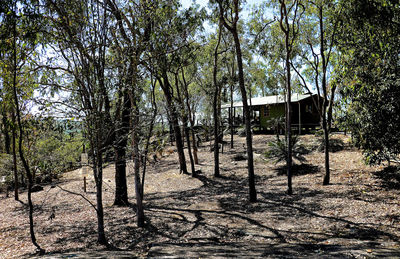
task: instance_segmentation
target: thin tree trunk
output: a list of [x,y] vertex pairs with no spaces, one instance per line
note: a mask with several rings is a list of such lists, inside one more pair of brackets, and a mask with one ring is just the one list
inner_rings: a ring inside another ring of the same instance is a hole
[[15,113],[16,112],[12,111],[12,119],[13,123],[12,130],[12,149],[13,163],[14,181],[14,194],[15,200],[19,201],[18,188],[19,190],[18,175],[17,161],[16,146],[16,132],[15,127],[16,123],[15,118]]
[[323,185],[330,185],[330,177],[329,154],[329,133],[328,124],[326,116],[327,112],[327,87],[326,78],[327,64],[325,54],[325,45],[323,21],[322,17],[323,13],[322,14],[323,9],[322,4],[319,8],[319,12],[320,38],[320,48],[322,63],[322,73],[323,71],[322,79],[323,99],[324,97],[322,111],[322,125],[324,133],[325,149],[325,174],[323,182]]
[[222,3],[222,1],[218,1],[220,12],[220,20],[227,29],[232,33],[234,40],[236,52],[237,61],[238,65],[239,87],[240,88],[243,106],[243,111],[245,119],[246,131],[246,137],[248,168],[249,192],[249,202],[257,202],[257,195],[255,185],[254,163],[252,141],[251,122],[249,106],[248,107],[246,89],[244,79],[243,65],[241,48],[240,41],[237,29],[237,23],[239,19],[239,0],[233,0],[234,18],[231,25],[228,25],[224,17],[224,9]]
[[[97,154],[94,154],[94,152],[92,152],[92,156],[95,157],[93,166],[94,168],[94,174],[96,186],[96,209],[98,225],[97,223],[98,240],[98,243],[102,245],[108,245],[107,240],[105,235],[104,222],[104,212],[102,200],[102,188],[103,180],[102,157],[102,153],[100,152],[101,148],[97,146]],[[99,145],[99,137],[97,134],[96,138],[96,142],[98,142],[93,144],[95,145]],[[100,133],[95,133],[98,134]]]
[[155,98],[155,85],[153,81],[153,77],[151,75],[152,93],[152,102],[153,114],[151,119],[150,128],[147,137],[146,141],[145,154],[144,153],[145,160],[143,166],[142,180],[141,184],[142,188],[142,201],[144,198],[144,190],[146,171],[147,161],[147,156],[150,144],[150,140],[153,134],[154,125],[157,115],[158,110],[157,105]]
[[[198,160],[198,156],[197,154],[198,150],[197,148],[194,130],[194,121],[191,115],[192,115],[191,107],[190,106],[189,99],[188,86],[186,82],[183,67],[182,69],[182,77],[184,85],[184,90],[186,102],[188,118],[190,123],[190,130],[192,138],[193,150],[194,165],[195,164],[199,164]],[[193,176],[195,172],[192,172],[192,174]],[[194,166],[193,165],[192,170],[194,169]],[[189,154],[191,153],[190,151]]]
[[184,129],[187,141],[188,152],[191,166],[192,174],[192,176],[195,176],[196,173],[194,160],[193,157],[191,149],[190,136],[188,124],[188,119],[186,113],[185,116]]
[[136,203],[137,215],[137,227],[143,227],[145,218],[144,219],[143,197],[144,197],[143,190],[141,183],[140,174],[140,161],[139,140],[138,129],[139,117],[139,113],[135,97],[132,101],[133,107],[133,135],[132,142],[133,140],[134,162],[134,166],[135,188]]
[[[293,193],[292,188],[292,145],[291,122],[291,80],[290,65],[290,61],[291,47],[289,42],[290,40],[290,27],[289,23],[287,10],[285,1],[280,0],[280,15],[281,13],[280,24],[281,28],[285,35],[285,43],[286,55],[285,59],[286,73],[286,92],[287,96],[286,103],[286,134],[287,152],[286,163],[287,168],[288,188],[287,192],[290,196]],[[283,26],[283,19],[285,24]]]
[[234,140],[234,123],[233,102],[233,85],[231,85],[230,88],[231,101],[230,106],[230,127],[231,139],[230,144],[232,150],[234,146],[233,138]]
[[215,178],[220,176],[219,160],[219,132],[220,134],[219,116],[218,109],[219,109],[218,105],[220,97],[220,88],[221,90],[220,84],[219,84],[217,79],[218,65],[218,49],[220,44],[222,31],[222,23],[219,24],[218,39],[217,44],[216,44],[214,52],[214,58],[213,75],[214,93],[213,100],[214,134],[214,174]]
[[3,130],[5,150],[6,154],[10,154],[11,146],[11,142],[9,128],[10,130],[10,125],[8,121],[6,109],[4,106],[2,109],[2,116]]
[[167,73],[164,70],[163,79],[164,83],[161,80],[157,80],[161,83],[160,84],[162,87],[167,103],[167,107],[169,111],[169,117],[170,123],[173,129],[175,137],[176,146],[178,154],[180,166],[180,171],[185,174],[187,174],[187,169],[186,162],[182,140],[182,136],[178,121],[178,113],[176,112],[176,108],[173,102],[172,95],[170,90],[171,86],[169,82]]
[[252,138],[251,125],[250,111],[249,107],[247,103],[247,95],[244,80],[243,64],[242,60],[242,56],[239,37],[238,36],[237,29],[235,28],[233,35],[235,43],[237,58],[238,65],[239,85],[241,92],[244,114],[245,118],[246,132],[247,154],[248,158],[248,166],[249,194],[249,198],[250,202],[257,202],[257,195],[255,185],[254,163],[253,156]]
[[[175,74],[175,79],[178,98],[182,111],[183,124],[182,127],[183,135],[186,137],[181,140],[184,144],[184,139],[186,138],[188,150],[188,153],[190,161],[192,173],[192,176],[195,176],[195,168],[194,161],[192,153],[190,139],[190,135],[188,125],[189,117],[188,113],[190,112],[190,108],[186,113],[185,108],[185,101],[183,100],[180,92],[179,81],[178,75],[179,71]],[[185,97],[185,99],[188,98],[187,90],[187,86],[184,81],[183,89]],[[182,72],[183,77],[184,77],[184,73]]]
[[33,209],[33,204],[31,195],[32,193],[33,178],[31,173],[30,168],[25,158],[22,147],[22,142],[24,137],[24,133],[21,120],[21,116],[18,99],[16,86],[17,84],[17,70],[16,37],[16,18],[14,13],[13,39],[13,84],[12,82],[13,90],[13,96],[15,105],[15,109],[19,131],[19,155],[27,175],[28,179],[28,195],[29,217],[29,228],[30,232],[31,240],[33,244],[38,250],[40,254],[44,254],[45,250],[41,248],[37,242],[34,230]]

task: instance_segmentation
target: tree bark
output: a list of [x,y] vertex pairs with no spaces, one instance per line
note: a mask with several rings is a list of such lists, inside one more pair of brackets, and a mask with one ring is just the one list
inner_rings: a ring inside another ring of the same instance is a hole
[[[181,139],[184,144],[184,139],[186,138],[188,153],[190,161],[192,173],[192,176],[195,176],[195,165],[192,153],[191,145],[190,140],[190,134],[188,125],[190,108],[188,111],[185,111],[185,100],[182,98],[179,85],[179,80],[178,76],[179,72],[175,73],[175,79],[178,98],[177,99],[179,100],[182,112],[181,113],[183,120],[182,130],[185,137],[185,138]],[[188,98],[187,90],[187,86],[185,82],[184,81],[183,88],[185,99]],[[182,71],[182,75],[184,79],[184,74]]]
[[[183,67],[182,70],[182,77],[184,85],[184,90],[186,102],[188,118],[190,123],[190,130],[192,138],[193,152],[194,165],[195,164],[199,164],[197,152],[198,152],[195,135],[194,130],[194,121],[192,117],[192,113],[190,105],[189,98],[188,86],[186,82]],[[192,176],[194,173],[196,172],[192,172]],[[195,166],[193,166],[192,171],[194,167]],[[190,151],[189,154],[191,153]]]
[[218,36],[218,40],[214,52],[213,78],[214,89],[213,104],[213,109],[214,131],[214,177],[220,177],[219,158],[219,147],[220,129],[219,112],[218,114],[219,105],[218,105],[220,97],[221,91],[221,87],[217,80],[218,64],[218,49],[220,44],[222,31],[222,24],[221,21],[219,25]]
[[16,130],[15,128],[16,124],[15,117],[15,113],[16,112],[12,111],[12,119],[13,123],[12,130],[12,149],[13,163],[14,181],[14,197],[18,202],[19,198],[18,189],[19,189],[18,176],[17,157],[16,148]]
[[127,135],[129,132],[130,112],[131,104],[127,91],[124,91],[123,96],[123,101],[120,122],[121,120],[121,128],[116,130],[116,140],[115,149],[115,182],[116,186],[115,193],[114,205],[121,206],[126,206],[129,204],[128,197],[127,183],[126,174],[126,157]]
[[27,175],[28,179],[28,192],[27,197],[28,195],[29,217],[29,228],[30,232],[31,240],[33,244],[38,250],[40,254],[44,254],[45,250],[41,248],[37,242],[34,230],[33,208],[32,195],[33,178],[31,173],[30,168],[25,158],[23,151],[22,144],[24,136],[24,131],[22,125],[21,119],[21,115],[17,93],[17,56],[16,51],[17,53],[16,44],[16,17],[14,11],[13,41],[13,80],[12,84],[13,88],[13,95],[15,107],[16,117],[18,125],[19,131],[19,155]]
[[248,166],[249,194],[250,202],[257,202],[257,195],[255,185],[254,163],[253,158],[252,135],[251,129],[251,125],[250,110],[247,103],[247,95],[244,80],[243,65],[242,60],[242,56],[239,37],[236,29],[233,34],[234,38],[237,56],[238,65],[239,73],[238,72],[239,78],[239,86],[241,91],[244,113],[245,117],[246,133],[247,152],[248,160]]
[[[104,222],[104,212],[102,200],[102,186],[103,180],[102,182],[103,177],[102,160],[102,152],[98,152],[102,149],[99,146],[97,149],[97,155],[92,152],[92,154],[95,158],[94,167],[94,174],[96,186],[96,206],[97,220],[98,222],[97,227],[98,239],[98,243],[102,245],[108,245],[107,240],[105,235]],[[94,143],[98,145],[100,143]]]
[[144,218],[143,197],[144,199],[143,187],[141,183],[140,172],[140,159],[141,155],[139,149],[139,132],[138,134],[139,126],[139,111],[137,105],[135,96],[131,99],[133,106],[133,131],[132,133],[133,135],[132,139],[133,143],[134,159],[134,166],[135,188],[136,203],[137,215],[137,227],[144,227],[145,216]]
[[286,73],[286,93],[287,97],[286,102],[286,135],[285,133],[287,147],[287,151],[286,164],[287,170],[288,188],[287,192],[290,196],[293,193],[292,188],[292,144],[291,121],[291,83],[290,60],[291,49],[290,38],[290,27],[286,4],[284,0],[280,0],[280,26],[285,35],[285,43],[286,55],[285,59]]
[[327,102],[328,98],[327,93],[327,84],[326,80],[327,66],[327,61],[325,55],[325,48],[324,29],[323,18],[322,20],[323,13],[323,9],[322,4],[319,8],[319,17],[320,41],[320,48],[322,63],[322,74],[323,72],[322,79],[323,100],[322,115],[322,125],[324,133],[325,149],[324,151],[325,155],[325,174],[323,182],[323,185],[330,185],[330,176],[329,155],[329,133],[328,124],[326,116],[327,112]]
[[247,101],[247,96],[244,78],[243,66],[242,55],[239,36],[237,29],[237,23],[239,19],[239,0],[233,0],[234,7],[234,19],[231,25],[227,24],[227,23],[224,17],[224,9],[221,1],[218,1],[220,12],[220,20],[223,24],[232,34],[234,39],[238,68],[239,86],[241,94],[243,105],[243,111],[245,119],[246,133],[246,137],[248,169],[249,191],[249,202],[257,202],[257,195],[255,185],[254,162],[253,155],[252,138],[251,125],[250,110]]
[[170,85],[167,73],[164,70],[162,80],[157,79],[160,83],[162,89],[166,98],[167,103],[167,107],[169,111],[169,120],[174,132],[176,146],[178,154],[180,167],[180,172],[187,174],[187,169],[182,140],[182,136],[178,121],[178,114],[176,110],[175,104],[173,102],[171,90],[171,85]]
[[6,108],[4,106],[2,109],[2,120],[3,128],[4,142],[4,146],[6,154],[10,154],[11,148],[10,128],[9,122],[7,116]]

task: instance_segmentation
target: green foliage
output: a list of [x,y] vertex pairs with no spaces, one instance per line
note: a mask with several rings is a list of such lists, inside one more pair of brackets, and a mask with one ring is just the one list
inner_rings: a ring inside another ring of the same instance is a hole
[[396,157],[400,152],[400,104],[399,100],[400,92],[400,26],[398,22],[400,15],[400,4],[396,1],[390,1],[376,0],[372,1],[360,0],[344,1],[343,25],[348,27],[342,31],[340,40],[345,68],[342,72],[343,81],[346,86],[342,91],[342,95],[350,102],[347,115],[347,127],[351,130],[354,143],[365,152],[366,163],[375,164]]
[[[275,141],[270,141],[268,144],[268,149],[264,154],[266,158],[273,160],[275,160],[275,163],[283,162],[287,160],[288,154],[288,150],[287,146],[286,139],[281,139],[278,134]],[[298,140],[298,136],[292,135],[292,158],[302,163],[304,163],[307,159],[303,156],[308,153],[308,151],[304,146],[300,144]]]
[[285,117],[283,116],[277,116],[279,117],[274,117],[268,120],[267,123],[268,127],[272,128],[273,129],[275,134],[277,134],[277,137],[280,137],[278,136],[281,130],[283,131],[285,128]]
[[[13,172],[13,162],[12,155],[3,153],[0,153],[0,189],[3,190],[9,186],[12,186],[14,181]],[[22,166],[19,162],[18,164],[19,166],[19,175],[24,173],[24,169],[23,171]]]
[[74,126],[71,122],[65,121],[57,121],[51,118],[44,119],[37,119],[32,122],[29,131],[31,137],[30,141],[31,145],[27,153],[30,163],[38,178],[51,180],[53,178],[57,178],[60,173],[77,167],[82,151],[82,147],[84,142],[81,134],[79,131],[78,124]]

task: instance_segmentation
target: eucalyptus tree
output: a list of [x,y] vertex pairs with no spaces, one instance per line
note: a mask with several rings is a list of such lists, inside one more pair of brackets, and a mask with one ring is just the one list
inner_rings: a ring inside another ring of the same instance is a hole
[[[110,7],[112,14],[117,22],[115,27],[112,31],[115,56],[114,58],[119,77],[118,88],[118,103],[122,104],[119,109],[121,118],[122,128],[118,133],[116,138],[119,148],[117,149],[121,170],[116,173],[116,185],[119,185],[120,190],[116,195],[115,204],[119,204],[117,197],[122,195],[124,204],[127,200],[126,179],[125,165],[127,138],[128,131],[131,132],[134,165],[135,183],[135,188],[137,208],[137,222],[138,226],[144,226],[143,195],[144,176],[140,177],[140,128],[141,122],[140,107],[141,103],[140,100],[144,90],[143,80],[141,76],[144,66],[142,58],[149,42],[151,30],[151,22],[150,18],[153,10],[153,5],[145,1],[131,2],[123,7],[119,1],[109,0],[105,2]],[[131,126],[129,127],[129,121],[131,121]]]
[[292,163],[292,145],[291,118],[292,113],[291,108],[291,94],[292,90],[291,85],[291,60],[293,52],[295,41],[298,35],[299,31],[299,22],[304,8],[299,0],[287,1],[283,0],[279,0],[279,7],[280,13],[279,24],[281,29],[284,34],[285,57],[286,83],[286,132],[287,154],[287,166],[288,188],[287,192],[290,196],[292,193],[292,173],[291,169]]
[[113,128],[111,124],[111,103],[108,90],[109,86],[106,79],[106,57],[109,47],[109,26],[111,17],[104,3],[93,0],[86,3],[79,1],[70,1],[46,0],[47,9],[51,23],[50,31],[55,49],[60,55],[63,61],[59,66],[70,76],[70,85],[75,94],[79,99],[83,114],[86,132],[90,145],[89,153],[92,158],[93,170],[96,186],[96,204],[98,243],[108,245],[104,228],[104,214],[102,193],[103,177],[103,154],[108,149],[113,138]]
[[219,48],[220,46],[222,34],[223,27],[221,22],[219,22],[218,30],[217,35],[217,40],[214,48],[213,57],[214,61],[213,66],[213,85],[214,89],[213,94],[213,109],[214,131],[214,177],[220,177],[219,158],[219,153],[220,131],[220,124],[221,98],[222,82],[217,79],[218,67]]
[[[30,66],[30,61],[36,53],[36,48],[38,44],[38,33],[41,23],[39,12],[38,3],[34,1],[3,1],[0,5],[0,19],[1,23],[0,32],[1,36],[0,51],[3,58],[1,62],[1,77],[2,89],[8,97],[1,101],[8,101],[11,108],[13,135],[12,139],[13,145],[14,176],[15,186],[15,197],[18,201],[18,181],[16,163],[16,140],[18,137],[18,153],[27,176],[28,182],[29,229],[32,243],[42,255],[45,252],[37,242],[34,229],[33,208],[33,204],[31,194],[34,180],[30,166],[24,151],[23,141],[25,137],[25,130],[22,121],[23,117],[22,102],[32,93],[34,85],[32,83],[34,75],[31,71]],[[15,130],[18,129],[18,134]]]
[[323,184],[327,186],[330,182],[329,147],[329,137],[332,120],[332,115],[335,98],[335,94],[337,85],[333,79],[334,68],[337,56],[336,41],[339,20],[337,18],[342,8],[338,5],[337,1],[325,0],[317,1],[306,1],[306,10],[305,17],[302,21],[300,43],[301,52],[296,59],[291,62],[291,66],[296,72],[304,89],[310,94],[313,88],[317,91],[318,95],[322,97],[322,102],[320,99],[314,100],[314,105],[319,113],[324,134],[325,173]]
[[[192,140],[193,152],[193,156],[194,164],[199,164],[197,152],[198,152],[198,147],[197,147],[195,131],[194,130],[196,113],[198,104],[198,99],[195,95],[196,87],[196,83],[194,82],[196,77],[198,61],[197,55],[202,49],[199,45],[191,54],[191,58],[186,62],[186,66],[181,68],[181,75],[182,83],[185,99],[186,110],[189,122],[190,122],[190,131]],[[192,167],[192,172],[194,169]]]
[[175,95],[171,81],[171,77],[180,65],[182,61],[182,55],[186,50],[195,40],[195,34],[198,28],[202,27],[202,19],[204,12],[193,6],[187,9],[179,10],[180,5],[178,0],[172,1],[156,1],[152,2],[152,8],[151,26],[152,30],[150,35],[149,50],[149,57],[152,61],[154,65],[154,70],[152,71],[164,93],[165,99],[167,104],[169,121],[174,131],[176,146],[179,158],[180,168],[180,172],[187,173],[186,161],[184,153],[184,149],[182,139],[182,133],[179,124],[179,116],[177,104],[173,95]]
[[257,202],[257,195],[255,186],[254,165],[253,153],[252,140],[251,123],[250,110],[247,100],[247,90],[246,92],[244,73],[242,52],[240,39],[238,31],[238,25],[240,9],[240,4],[239,0],[235,0],[231,3],[230,1],[222,0],[217,0],[213,2],[216,3],[219,11],[219,17],[220,21],[223,25],[232,35],[234,40],[235,46],[236,56],[238,67],[238,76],[239,86],[241,94],[245,119],[246,133],[246,138],[248,169],[249,191],[249,198],[250,202]]
[[[292,114],[291,101],[291,95],[293,91],[293,79],[291,63],[294,58],[299,52],[298,45],[300,22],[305,11],[303,1],[297,0],[280,0],[263,3],[260,7],[262,9],[253,11],[252,18],[249,23],[254,41],[254,50],[262,55],[269,76],[268,80],[270,84],[272,92],[276,94],[280,92],[277,86],[282,85],[286,96],[285,106],[286,132],[286,146],[287,152],[286,161],[286,165],[288,181],[288,194],[292,194],[292,149],[293,143],[291,119]],[[271,10],[276,16],[270,17],[266,14]]]

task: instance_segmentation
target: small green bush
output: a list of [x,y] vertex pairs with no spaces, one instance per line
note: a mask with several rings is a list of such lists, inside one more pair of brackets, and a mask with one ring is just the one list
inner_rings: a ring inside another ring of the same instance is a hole
[[[286,161],[288,156],[288,150],[287,146],[286,139],[282,139],[277,135],[275,140],[268,143],[268,148],[266,152],[265,153],[265,157],[269,159],[275,160],[275,163]],[[291,139],[292,143],[292,155],[293,161],[296,160],[302,163],[306,161],[305,155],[310,152],[302,145],[300,143],[299,145],[298,136],[293,135]]]

